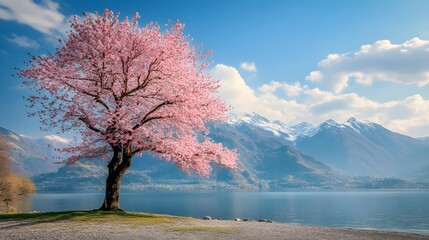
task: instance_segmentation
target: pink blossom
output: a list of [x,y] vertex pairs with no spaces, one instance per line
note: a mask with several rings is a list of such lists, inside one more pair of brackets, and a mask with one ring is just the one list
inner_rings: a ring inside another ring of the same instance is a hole
[[[127,18],[121,22],[118,15],[106,9],[103,14],[92,16],[87,13],[81,23],[76,16],[70,22],[72,31],[68,33],[68,39],[60,42],[61,47],[57,49],[54,55],[33,57],[27,69],[20,70],[20,76],[28,79],[23,84],[36,92],[35,96],[27,97],[32,110],[31,115],[38,116],[42,124],[48,129],[55,128],[65,131],[75,130],[82,135],[82,141],[61,150],[71,155],[65,162],[70,164],[84,158],[93,158],[110,155],[113,147],[119,146],[132,156],[144,152],[151,152],[165,159],[173,162],[181,169],[187,172],[193,171],[202,175],[209,175],[211,170],[211,162],[229,168],[236,168],[237,151],[227,149],[220,144],[212,142],[207,136],[208,130],[204,123],[225,120],[227,109],[222,101],[214,94],[219,88],[218,82],[213,80],[206,71],[208,64],[205,59],[210,53],[197,51],[196,46],[190,45],[190,37],[184,35],[184,24],[176,22],[168,24],[169,28],[163,32],[156,23],[150,23],[144,27],[138,27],[138,12],[130,22]],[[206,134],[203,140],[197,138],[198,134]]]

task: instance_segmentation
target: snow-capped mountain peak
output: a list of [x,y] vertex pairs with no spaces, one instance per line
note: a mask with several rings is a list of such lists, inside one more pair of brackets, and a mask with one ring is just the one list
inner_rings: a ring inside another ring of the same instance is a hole
[[296,138],[306,136],[311,136],[315,134],[317,132],[318,128],[318,127],[308,122],[303,122],[292,126],[291,128],[292,130],[291,134]]
[[283,137],[290,141],[294,141],[299,138],[306,137],[311,137],[323,130],[332,129],[343,129],[350,128],[359,133],[365,130],[373,128],[376,124],[366,121],[362,122],[353,117],[349,118],[346,122],[340,123],[330,119],[318,125],[314,125],[308,122],[303,122],[298,124],[292,125],[287,124],[278,120],[271,121],[266,118],[261,116],[256,113],[250,113],[236,114],[230,113],[228,123],[233,125],[242,124],[247,124],[259,127],[265,130],[273,133],[274,135]]
[[230,113],[229,116],[228,123],[234,125],[244,124],[248,124],[254,126],[256,126],[272,133],[277,136],[284,136],[288,140],[293,141],[294,137],[290,134],[291,130],[289,126],[279,121],[271,121],[255,113],[251,113],[237,114]]
[[241,114],[229,113],[228,117],[228,121],[226,121],[230,124],[233,124],[246,123],[262,125],[270,122],[271,121],[255,113],[243,113]]
[[278,120],[271,121],[255,113],[250,114],[246,113],[242,114],[230,114],[228,122],[230,124],[247,124],[259,127],[265,130],[273,133],[274,135],[283,137],[287,140],[294,141],[298,138],[304,136],[314,134],[316,129],[311,123],[305,122],[300,123],[295,125],[289,125],[285,123]]
[[324,129],[336,128],[337,129],[351,129],[359,133],[362,133],[363,131],[367,131],[374,128],[377,124],[367,121],[360,121],[353,117],[350,117],[347,121],[343,123],[339,123],[331,119],[328,120],[322,123],[317,127],[317,131],[315,132],[318,132]]
[[346,127],[344,125],[337,122],[331,119],[328,120],[319,125],[320,128],[329,128],[333,127],[342,128]]
[[344,125],[351,128],[357,132],[360,133],[363,131],[368,131],[366,130],[373,129],[375,125],[375,124],[368,121],[364,121],[362,122],[357,120],[356,118],[352,117],[348,119],[347,122],[344,123]]

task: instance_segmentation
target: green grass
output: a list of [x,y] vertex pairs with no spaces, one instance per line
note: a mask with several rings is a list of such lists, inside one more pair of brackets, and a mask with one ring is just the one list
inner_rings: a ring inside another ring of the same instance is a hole
[[[191,218],[179,217],[167,215],[142,213],[136,212],[112,211],[113,212],[103,211],[97,211],[73,211],[53,212],[31,213],[14,213],[0,214],[0,221],[22,221],[25,225],[30,224],[30,225],[42,223],[47,223],[61,221],[78,221],[83,222],[87,221],[98,222],[107,222],[123,224],[129,224],[136,227],[142,224],[173,224],[183,220],[185,224],[192,223]],[[187,225],[177,226],[163,225],[163,228],[170,231],[183,232],[204,232],[227,233],[232,233],[235,228],[223,226],[209,226]]]
[[227,233],[231,233],[233,230],[233,228],[231,227],[210,226],[176,226],[172,227],[168,227],[167,229],[173,231],[183,232],[190,231],[206,231],[210,232]]
[[180,220],[187,219],[184,218],[166,215],[154,214],[131,212],[125,212],[119,211],[115,212],[97,211],[67,211],[63,212],[54,212],[32,213],[20,213],[0,214],[0,221],[22,221],[45,222],[50,222],[66,220],[79,221],[88,221],[111,222],[129,223],[140,224],[150,224],[169,223],[173,223]]

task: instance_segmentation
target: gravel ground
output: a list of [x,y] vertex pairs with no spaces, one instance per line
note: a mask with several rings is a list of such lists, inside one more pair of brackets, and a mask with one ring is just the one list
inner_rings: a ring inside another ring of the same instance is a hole
[[0,239],[80,239],[78,240],[90,239],[182,239],[190,240],[195,239],[252,239],[275,240],[280,239],[284,240],[288,239],[299,240],[320,240],[324,239],[329,240],[343,239],[352,240],[385,240],[424,239],[429,239],[429,236],[404,233],[367,230],[334,228],[307,226],[291,224],[273,223],[245,222],[211,220],[212,221],[193,219],[181,219],[173,223],[141,224],[114,222],[83,221],[67,220],[60,220],[51,222],[23,221],[4,221],[0,222]]

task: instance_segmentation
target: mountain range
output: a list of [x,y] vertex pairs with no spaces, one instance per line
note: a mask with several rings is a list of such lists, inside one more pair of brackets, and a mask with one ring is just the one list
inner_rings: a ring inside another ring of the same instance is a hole
[[362,176],[391,177],[402,178],[410,180],[422,179],[429,180],[423,169],[429,168],[429,141],[426,139],[417,139],[397,133],[391,131],[378,124],[369,122],[361,122],[353,118],[348,119],[345,123],[339,123],[332,120],[328,120],[316,126],[306,122],[295,125],[288,125],[278,121],[272,122],[256,114],[245,114],[241,116],[234,115],[229,121],[229,124],[236,125],[249,125],[256,126],[279,137],[284,139],[284,143],[320,160],[332,167],[338,172],[349,175]]
[[[237,148],[240,155],[238,170],[234,171],[215,167],[212,176],[208,178],[184,174],[175,167],[173,163],[161,160],[149,153],[135,159],[131,168],[124,177],[123,189],[136,190],[157,188],[172,189],[266,189],[276,190],[293,189],[345,189],[368,188],[429,188],[429,142],[425,139],[416,139],[393,132],[375,123],[361,122],[353,118],[344,123],[338,123],[330,119],[316,126],[306,122],[294,125],[290,125],[277,121],[271,121],[254,113],[253,114],[231,115],[227,122],[208,124],[211,139],[230,148]],[[58,154],[45,146],[49,145],[60,147],[65,144],[50,137],[36,140],[16,134],[0,127],[0,132],[11,145],[16,171],[31,176],[40,190],[85,191],[101,190],[103,187],[107,171],[107,162],[101,160],[93,161],[85,160],[71,166],[61,166],[54,163]]]

